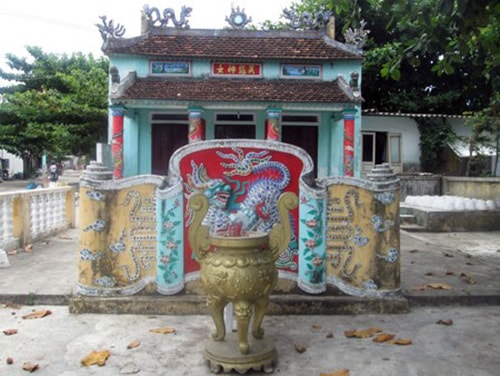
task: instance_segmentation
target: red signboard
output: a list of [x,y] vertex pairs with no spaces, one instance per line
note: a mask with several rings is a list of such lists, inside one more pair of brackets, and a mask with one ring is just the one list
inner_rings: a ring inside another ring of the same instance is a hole
[[212,75],[220,75],[243,76],[261,76],[261,64],[251,63],[212,63]]

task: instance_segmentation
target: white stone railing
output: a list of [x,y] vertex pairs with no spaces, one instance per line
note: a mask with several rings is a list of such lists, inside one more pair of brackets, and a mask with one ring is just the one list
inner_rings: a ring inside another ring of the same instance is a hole
[[21,247],[70,227],[75,227],[75,193],[73,187],[58,187],[56,188],[50,188],[30,190],[16,191],[5,193],[0,193],[0,249],[7,251]]

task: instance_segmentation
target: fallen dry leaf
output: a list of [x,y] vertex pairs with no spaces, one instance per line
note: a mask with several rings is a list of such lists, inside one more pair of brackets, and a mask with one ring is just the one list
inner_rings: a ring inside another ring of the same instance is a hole
[[313,324],[312,327],[314,329],[320,329],[323,327],[319,324]]
[[4,334],[9,336],[10,335],[18,334],[16,333],[18,332],[17,329],[5,329],[7,330],[3,330],[3,332]]
[[411,250],[410,249],[409,253],[415,253],[420,251],[416,249],[415,249]]
[[39,310],[26,315],[22,316],[23,319],[35,319],[42,318],[51,314],[52,312],[49,310]]
[[437,321],[436,324],[440,324],[442,325],[449,326],[453,324],[453,320],[450,319],[442,320],[441,319]]
[[451,290],[452,288],[451,286],[445,283],[430,283],[426,285],[426,286],[432,289],[438,289],[447,290]]
[[370,328],[363,330],[349,330],[344,332],[345,336],[348,338],[368,338],[373,336],[377,333],[383,332],[381,331],[383,330],[377,327],[370,327]]
[[106,362],[110,355],[110,353],[107,349],[103,351],[93,351],[91,352],[85,357],[81,360],[81,364],[85,366],[89,366],[93,365],[104,366]]
[[39,368],[39,365],[35,363],[34,363],[27,362],[23,363],[22,369],[31,373],[35,371]]
[[349,376],[349,369],[339,369],[341,370],[337,370],[330,373],[320,373],[320,376]]
[[447,257],[451,258],[455,256],[449,253],[444,253],[444,256]]
[[465,282],[470,284],[474,284],[476,283],[474,279],[471,274],[464,272],[462,272],[459,277],[460,279],[461,280]]
[[17,250],[11,250],[6,252],[8,253],[6,254],[11,255],[15,255],[17,254]]
[[423,291],[427,289],[427,285],[417,285],[413,287],[412,290],[417,291]]
[[25,246],[24,249],[25,252],[30,253],[33,251],[33,247],[32,244],[29,244]]
[[176,330],[173,328],[167,327],[163,327],[165,328],[161,328],[151,329],[150,332],[160,334],[169,334],[176,333]]
[[373,342],[380,343],[386,342],[391,340],[394,339],[395,335],[387,333],[380,333],[372,340]]
[[334,336],[333,332],[329,331],[331,332],[329,332],[326,334],[326,338],[334,338]]
[[11,365],[15,362],[14,361],[12,357],[7,357],[6,359],[6,363],[7,365]]
[[435,274],[431,272],[427,272],[426,274],[425,272],[425,276],[432,276]]
[[466,262],[466,265],[471,266],[476,265],[472,262]]
[[304,353],[305,352],[307,348],[306,348],[305,344],[301,343],[302,342],[298,342],[294,344],[295,350],[300,353]]
[[132,349],[137,347],[140,346],[140,342],[139,340],[135,340],[131,342],[127,345],[127,349]]
[[388,341],[388,343],[398,345],[403,345],[401,346],[413,344],[411,339],[403,339],[401,338],[399,339]]
[[451,269],[447,269],[445,273],[447,275],[453,275],[456,273]]

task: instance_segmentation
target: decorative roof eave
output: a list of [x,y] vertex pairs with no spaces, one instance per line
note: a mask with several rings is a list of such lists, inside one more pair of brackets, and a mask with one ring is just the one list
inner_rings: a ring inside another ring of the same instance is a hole
[[361,58],[363,57],[363,50],[359,48],[352,44],[345,44],[337,41],[331,38],[327,35],[326,34],[323,38],[324,42],[332,47],[351,53]]
[[249,79],[200,78],[174,78],[170,79],[150,77],[144,78],[138,78],[135,72],[129,72],[122,82],[115,67],[112,66],[110,99],[115,102],[142,100],[162,101],[217,102],[238,103],[242,102],[257,103],[287,103],[312,105],[318,105],[336,103],[353,103],[357,104],[362,102],[358,86],[357,73],[353,71],[350,83],[346,82],[341,76],[333,81],[281,80]]
[[149,34],[142,34],[142,35],[134,37],[128,38],[110,38],[104,41],[101,47],[101,51],[102,50],[104,54],[108,55],[107,50],[114,47],[118,47],[123,48],[135,45],[136,44],[142,40],[147,39],[148,35]]
[[[345,94],[354,102],[361,102],[365,100],[361,97],[361,93],[358,84],[360,83],[356,82],[355,84],[349,83],[348,83],[342,75],[339,75],[337,81],[338,85]],[[356,72],[352,72],[354,73],[350,75],[356,74]],[[351,80],[352,82],[352,77]]]
[[243,102],[237,101],[233,102],[219,101],[201,101],[179,100],[138,99],[114,99],[111,104],[125,105],[128,109],[152,109],[161,110],[166,108],[180,110],[185,110],[188,108],[197,106],[202,107],[207,110],[234,110],[235,108],[247,110],[265,110],[271,105],[279,108],[285,111],[317,111],[340,112],[346,109],[350,109],[357,103],[315,103],[293,102],[275,102],[271,101],[251,102]]
[[413,113],[391,112],[379,112],[375,109],[364,109],[361,113],[365,116],[377,116],[398,117],[421,118],[449,118],[464,119],[468,117],[464,115],[450,114],[442,114],[420,113]]
[[137,75],[136,71],[130,71],[125,78],[121,81],[119,80],[119,76],[117,82],[112,81],[110,89],[110,97],[111,99],[116,98],[121,98],[124,94],[137,80]]

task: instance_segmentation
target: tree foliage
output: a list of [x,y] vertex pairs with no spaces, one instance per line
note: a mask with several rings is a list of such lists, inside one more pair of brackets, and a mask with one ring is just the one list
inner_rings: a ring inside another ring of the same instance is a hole
[[[496,0],[303,0],[292,4],[291,9],[299,13],[313,13],[323,10],[331,10],[336,17],[335,24],[337,37],[341,42],[343,33],[349,28],[358,28],[364,19],[370,32],[364,48],[362,87],[365,108],[385,112],[425,113],[430,114],[475,114],[469,123],[473,125],[473,140],[476,144],[487,139],[491,141],[498,152],[498,105],[494,105],[500,91],[500,3]],[[451,127],[436,121],[418,120],[421,136],[422,168],[428,171],[437,171],[439,167],[437,153],[454,136]]]
[[493,0],[305,0],[291,4],[291,8],[300,14],[304,12],[314,13],[320,10],[331,10],[336,18],[336,34],[340,40],[348,27],[359,27],[361,20],[365,20],[370,31],[365,48],[365,57],[363,68],[362,92],[365,100],[364,107],[381,111],[393,111],[460,114],[485,108],[495,90],[491,81],[498,73],[500,61],[500,4]]
[[[86,56],[79,53],[69,56],[44,53],[40,47],[28,47],[29,59],[10,54],[6,55],[8,65],[13,73],[0,70],[0,78],[9,81],[10,85],[0,88],[2,99],[0,103],[0,147],[22,158],[26,163],[40,158],[44,151],[53,158],[60,158],[66,155],[75,155],[79,156],[92,154],[96,142],[106,140],[107,120],[107,100],[108,62],[103,58],[96,59],[91,55]],[[29,162],[25,169],[31,168]]]

